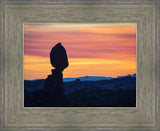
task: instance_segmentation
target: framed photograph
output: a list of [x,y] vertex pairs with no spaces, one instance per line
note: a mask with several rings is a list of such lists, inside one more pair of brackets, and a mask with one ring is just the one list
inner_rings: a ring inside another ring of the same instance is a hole
[[[24,107],[58,107],[56,106],[65,107],[136,107],[136,23],[110,24],[71,24],[25,24],[24,25]],[[56,44],[55,42],[62,40]]]
[[76,1],[55,1],[49,2],[45,1],[15,2],[2,2],[2,48],[1,91],[2,129],[53,130],[69,130],[73,129],[78,130],[134,129],[159,129],[159,75],[158,62],[159,58],[158,23],[158,2],[150,1],[141,2],[105,1]]

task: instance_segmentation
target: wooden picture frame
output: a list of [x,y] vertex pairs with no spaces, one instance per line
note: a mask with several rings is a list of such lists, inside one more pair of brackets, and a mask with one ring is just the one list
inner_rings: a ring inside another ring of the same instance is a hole
[[[96,1],[91,1],[93,2],[85,1],[58,1],[46,2],[48,1],[40,2],[2,2],[2,41],[1,45],[2,57],[1,64],[2,62],[1,75],[1,91],[2,129],[12,129],[43,130],[78,129],[82,130],[119,129],[158,129],[159,125],[159,108],[158,104],[159,100],[159,71],[158,66],[159,54],[158,31],[158,2],[149,1],[147,2],[135,2],[127,1],[129,2],[113,1]],[[45,107],[41,108],[37,107],[24,107],[24,97],[23,56],[24,52],[23,37],[23,23],[50,23],[137,23],[137,35],[136,56],[137,68],[136,73],[137,77],[136,82],[136,107],[78,107]]]

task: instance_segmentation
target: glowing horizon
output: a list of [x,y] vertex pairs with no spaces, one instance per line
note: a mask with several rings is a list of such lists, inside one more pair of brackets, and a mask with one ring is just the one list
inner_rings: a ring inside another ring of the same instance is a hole
[[24,24],[24,78],[29,80],[34,79],[43,79],[47,77],[47,75],[51,74],[51,70],[53,68],[50,63],[49,54],[53,46],[60,42],[61,42],[65,49],[66,49],[69,61],[69,67],[64,70],[63,73],[64,78],[73,78],[83,76],[100,76],[113,77],[126,75],[131,74],[136,74],[136,24]]

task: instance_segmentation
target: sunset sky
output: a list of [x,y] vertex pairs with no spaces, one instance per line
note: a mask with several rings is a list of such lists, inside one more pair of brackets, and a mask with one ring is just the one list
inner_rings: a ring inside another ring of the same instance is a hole
[[69,66],[63,72],[64,78],[71,78],[83,76],[99,76],[114,77],[137,73],[136,72],[136,24],[24,24],[24,79],[32,80],[33,79],[43,79],[47,77],[51,72],[52,67],[50,63],[50,57],[49,59],[51,48],[59,42],[61,42],[65,49],[66,49],[69,61]]

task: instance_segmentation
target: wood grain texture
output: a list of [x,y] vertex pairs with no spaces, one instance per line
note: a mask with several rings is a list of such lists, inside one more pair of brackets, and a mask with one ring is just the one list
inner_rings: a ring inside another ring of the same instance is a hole
[[[159,56],[158,29],[158,2],[121,2],[111,1],[107,2],[103,1],[81,2],[69,2],[58,1],[56,2],[2,2],[2,35],[1,54],[2,58],[1,63],[2,63],[1,74],[1,91],[2,129],[38,129],[44,130],[47,129],[55,129],[53,130],[64,129],[97,130],[104,129],[158,129],[158,124],[159,108],[158,104],[159,100],[158,94],[159,74],[158,76],[159,68],[158,62]],[[24,107],[24,90],[23,67],[23,56],[24,52],[23,33],[23,23],[137,23],[137,45],[136,52],[137,72],[136,90],[137,88],[136,100],[137,104],[136,108],[130,107],[132,108],[91,107],[81,108],[73,107],[57,108],[59,107],[48,108]]]

